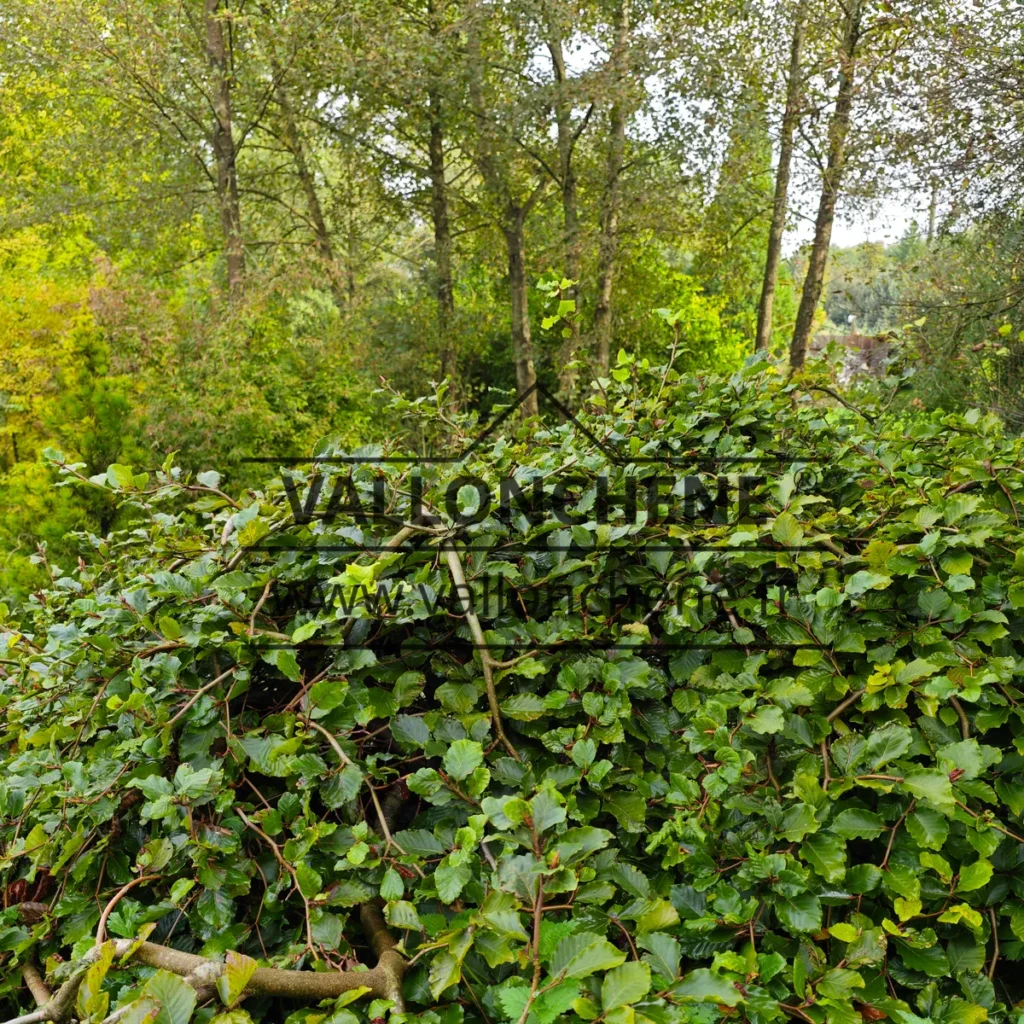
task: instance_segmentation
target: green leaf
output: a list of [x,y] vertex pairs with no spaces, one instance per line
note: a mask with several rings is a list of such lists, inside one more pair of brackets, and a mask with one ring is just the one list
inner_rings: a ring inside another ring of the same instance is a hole
[[107,480],[111,487],[118,489],[126,489],[130,490],[135,488],[134,476],[130,467],[115,463],[108,466],[106,475]]
[[623,963],[627,956],[603,937],[591,932],[579,932],[565,937],[558,943],[551,965],[551,975],[573,978],[582,978],[587,977],[599,971],[606,971]]
[[531,1010],[531,1018],[535,1015],[540,1024],[551,1024],[569,1009],[577,998],[580,991],[579,981],[567,979],[542,992],[535,1001]]
[[860,935],[860,930],[851,924],[845,922],[841,922],[829,926],[829,934],[833,937],[847,943],[853,942]]
[[868,737],[865,757],[873,772],[877,772],[882,766],[903,756],[910,747],[912,740],[912,734],[910,729],[895,723],[891,723],[873,733]]
[[396,900],[385,906],[385,914],[388,924],[397,929],[405,930],[422,931],[424,927],[423,923],[414,905],[410,902],[402,900]]
[[846,845],[833,837],[823,833],[818,833],[806,837],[800,848],[801,856],[808,861],[817,873],[828,882],[833,884],[841,881],[846,873]]
[[854,991],[865,987],[865,981],[857,971],[843,968],[834,968],[827,972],[817,981],[815,986],[819,994],[829,999],[840,1000],[849,999]]
[[776,893],[774,907],[780,921],[790,930],[800,933],[818,932],[822,928],[822,909],[818,897],[810,893],[804,893],[791,897]]
[[590,739],[584,739],[576,742],[572,747],[571,756],[573,761],[579,768],[584,769],[588,768],[593,764],[596,757],[597,747],[596,743]]
[[611,870],[611,877],[619,886],[635,897],[646,900],[650,895],[650,882],[646,875],[630,863],[616,863]]
[[334,810],[355,799],[363,786],[363,774],[355,764],[347,764],[339,771],[329,777],[321,786],[320,791],[321,797],[328,808]]
[[938,769],[925,769],[908,773],[902,783],[904,789],[916,798],[928,802],[943,814],[952,815],[955,810],[955,802],[948,774]]
[[300,644],[311,638],[318,632],[323,624],[316,620],[310,620],[297,627],[293,632],[291,638],[291,642],[295,644]]
[[154,1019],[154,1024],[188,1024],[196,1004],[196,991],[179,975],[160,969],[148,978],[140,991],[140,997],[149,998],[159,1005],[159,1010]]
[[320,892],[323,883],[321,875],[306,862],[302,861],[295,865],[296,877],[300,889],[303,895],[308,899],[315,897]]
[[647,963],[631,961],[610,970],[603,979],[601,993],[603,1009],[605,1013],[619,1006],[631,1005],[637,1002],[647,994],[651,985],[651,970]]
[[443,757],[443,763],[446,773],[457,781],[464,779],[483,763],[483,750],[481,744],[473,740],[463,739],[453,743]]
[[939,978],[947,976],[949,971],[949,962],[941,947],[937,946],[922,948],[915,948],[905,941],[896,939],[895,945],[903,962],[909,969],[922,972],[933,978]]
[[239,1000],[257,967],[255,960],[243,954],[232,951],[227,951],[223,972],[217,979],[216,984],[217,992],[225,1006],[230,1007]]
[[844,588],[847,594],[856,597],[861,596],[869,590],[887,588],[892,582],[890,577],[882,574],[866,570],[862,570],[855,573],[846,580]]
[[636,833],[644,831],[646,817],[647,805],[642,795],[636,792],[617,791],[604,798],[603,803],[604,809],[615,817],[619,823],[627,832]]
[[432,833],[424,829],[412,829],[394,833],[393,837],[408,853],[424,857],[441,856],[445,851],[445,847]]
[[442,952],[432,960],[429,975],[429,984],[432,997],[437,1000],[445,990],[460,980],[461,976],[461,964],[450,952]]
[[379,891],[381,898],[387,901],[400,900],[404,894],[405,890],[404,883],[401,875],[393,867],[389,867],[386,872],[380,884]]
[[452,865],[449,858],[445,858],[434,872],[434,881],[437,888],[438,897],[443,903],[450,904],[458,897],[472,876],[472,870],[469,864],[464,863]]
[[565,821],[566,817],[566,811],[563,805],[564,799],[554,788],[544,788],[530,800],[530,813],[534,830],[539,834],[544,832],[550,828]]
[[689,973],[673,990],[673,997],[684,1002],[708,1002],[733,1007],[743,1001],[743,996],[734,984],[705,968],[699,968]]
[[784,729],[784,714],[781,708],[773,706],[763,706],[756,709],[753,715],[745,720],[745,724],[754,732],[762,735],[778,733]]
[[937,851],[942,849],[948,835],[949,829],[947,819],[934,809],[927,806],[919,806],[906,820],[906,827],[913,839],[923,848]]
[[655,973],[670,982],[674,981],[678,977],[681,954],[681,950],[678,940],[663,932],[648,932],[637,936],[637,946],[647,951],[643,958]]
[[980,859],[976,862],[961,867],[956,892],[963,892],[976,890],[988,884],[992,877],[993,871],[993,866],[989,860]]
[[856,808],[852,808],[840,812],[835,818],[830,827],[831,831],[845,839],[859,838],[864,839],[874,839],[880,835],[884,827],[882,819],[876,813]]
[[799,545],[804,535],[804,531],[795,517],[789,511],[785,511],[775,518],[772,528],[772,537],[779,543],[787,547]]
[[1011,929],[1016,938],[1024,942],[1024,905],[1018,903],[1013,905],[1010,919]]
[[291,681],[298,682],[302,680],[302,673],[297,661],[296,653],[293,649],[279,648],[261,652],[261,656],[264,661],[276,667]]

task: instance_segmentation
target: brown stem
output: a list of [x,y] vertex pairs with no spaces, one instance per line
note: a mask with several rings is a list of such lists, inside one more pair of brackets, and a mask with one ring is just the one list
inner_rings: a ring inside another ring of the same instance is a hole
[[211,681],[198,689],[193,694],[180,711],[169,720],[164,727],[168,729],[177,723],[191,708],[199,699],[201,696],[235,673],[237,667],[232,667],[219,675]]
[[99,946],[104,943],[106,931],[106,923],[111,912],[124,895],[134,887],[145,882],[158,880],[161,876],[157,875],[144,875],[131,881],[122,887],[109,901],[101,914],[97,928],[95,945]]
[[235,811],[246,826],[262,838],[268,845],[281,868],[289,874],[300,897],[303,900],[305,911],[306,940],[308,948],[315,958],[316,952],[312,936],[309,903],[302,890],[296,870],[283,856],[277,843],[249,819],[241,809],[236,806]]
[[866,691],[866,687],[856,691],[839,704],[833,711],[828,714],[827,721],[832,722],[851,706],[857,702]]
[[884,857],[880,866],[881,870],[885,871],[889,860],[896,835],[898,830],[906,818],[914,809],[917,802],[912,800],[909,806],[903,813],[900,818],[890,830],[890,835]]
[[876,421],[875,417],[865,412],[852,404],[832,388],[820,385],[808,385],[803,389],[809,392],[816,391],[827,394],[846,408],[865,419],[869,423],[874,425]]
[[250,617],[249,636],[252,637],[256,630],[255,622],[264,604],[268,598],[274,582],[273,578],[267,580],[267,582],[260,597],[254,607]]
[[[379,801],[374,787],[365,779],[379,824],[386,843],[386,848],[393,846],[403,855],[407,856],[407,852],[392,836],[385,813]],[[343,765],[353,765],[351,759],[346,755],[335,737],[328,730],[311,720],[307,721],[308,726],[323,735],[328,741]],[[422,872],[417,865],[416,870],[424,877]]]
[[990,981],[994,980],[995,975],[1000,953],[1000,945],[998,935],[998,923],[996,913],[994,907],[988,907],[988,913],[991,925],[993,944],[993,952],[987,976]]
[[476,646],[480,650],[481,663],[495,735],[515,761],[521,761],[520,756],[504,732],[492,669],[491,663],[482,626],[473,608],[460,557],[452,542],[448,542],[443,545],[451,577]]
[[776,172],[773,207],[758,316],[755,344],[755,350],[767,350],[771,336],[774,300],[788,209],[788,194],[794,145],[794,131],[800,115],[801,76],[801,55],[804,42],[807,0],[802,1],[796,12],[793,25],[785,109],[781,127],[779,157]]
[[966,740],[970,738],[970,725],[969,720],[959,700],[951,694],[949,698],[950,703],[957,713],[960,723],[962,739]]
[[22,965],[21,970],[23,979],[38,1007],[43,1007],[51,1000],[51,994],[35,964],[29,961]]
[[829,154],[824,171],[813,240],[808,257],[808,264],[790,348],[790,363],[792,371],[800,371],[803,366],[824,281],[837,201],[840,192],[847,159],[846,151],[854,96],[856,63],[861,35],[861,0],[852,0],[846,11],[846,23],[839,55],[839,83],[834,110],[829,127]]

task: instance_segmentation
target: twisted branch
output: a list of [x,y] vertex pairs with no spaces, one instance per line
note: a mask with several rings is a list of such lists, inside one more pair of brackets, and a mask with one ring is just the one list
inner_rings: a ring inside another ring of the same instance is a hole
[[[406,963],[388,929],[380,906],[374,902],[360,905],[360,921],[378,962],[373,969],[329,973],[275,968],[256,968],[242,995],[242,999],[259,994],[299,999],[311,1004],[365,987],[371,996],[392,1000],[398,1012],[405,1012],[401,989]],[[139,963],[179,975],[197,990],[208,990],[227,968],[224,963],[154,943],[121,939],[113,940],[116,957],[129,956]],[[102,946],[93,946],[74,966],[70,977],[53,995],[49,995],[33,965],[26,965],[21,969],[37,1001],[46,993],[46,1001],[34,1012],[5,1022],[9,1024],[66,1024],[71,1019],[78,992],[88,968],[100,958]]]

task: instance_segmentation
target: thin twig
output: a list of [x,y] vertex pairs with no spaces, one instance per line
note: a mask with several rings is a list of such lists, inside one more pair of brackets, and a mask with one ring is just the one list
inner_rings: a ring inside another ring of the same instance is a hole
[[869,423],[873,426],[876,422],[876,418],[860,409],[845,399],[837,392],[829,387],[818,385],[804,385],[804,389],[808,391],[818,391],[827,394],[846,408],[865,419]]
[[161,876],[153,874],[141,876],[124,885],[109,901],[102,912],[97,927],[95,945],[101,946],[105,940],[106,934],[106,923],[111,912],[124,895],[134,887],[146,882],[158,880]]
[[970,738],[970,725],[969,720],[959,700],[951,694],[949,698],[950,703],[957,713],[960,723],[962,739],[967,740]]
[[956,805],[961,809],[976,819],[981,820],[985,824],[999,832],[1020,843],[1024,844],[1024,838],[996,823],[985,818],[980,814],[972,810],[960,801],[955,801]]
[[989,906],[988,911],[991,927],[993,942],[993,953],[987,976],[990,981],[994,979],[1000,954],[1000,945],[998,935],[998,922],[995,908]]
[[[408,856],[407,852],[392,836],[384,813],[374,788],[364,777],[386,844],[386,848],[394,847],[404,856]],[[356,767],[343,750],[335,737],[326,728],[311,720],[307,720],[308,726],[320,733],[326,738],[339,758],[343,765]],[[419,876],[424,877],[421,870]]]
[[252,637],[255,631],[255,621],[261,610],[264,604],[268,598],[274,582],[273,578],[267,580],[267,582],[260,597],[254,606],[250,617],[249,636]]
[[233,666],[196,691],[194,693],[178,713],[167,722],[164,728],[170,728],[182,718],[200,698],[204,694],[235,673],[236,667]]
[[310,912],[310,905],[300,885],[296,870],[283,856],[277,843],[246,816],[240,808],[235,807],[235,811],[246,826],[259,835],[268,845],[281,868],[289,874],[300,897],[303,901],[305,909],[305,921],[307,946],[314,959],[318,959],[312,936]]
[[472,599],[468,589],[460,557],[453,543],[449,541],[443,545],[450,575],[476,646],[479,650],[493,727],[497,738],[516,761],[523,761],[504,732],[498,699],[486,640],[480,621],[472,607]]
[[860,698],[866,692],[866,688],[861,688],[853,693],[842,702],[827,715],[827,721],[832,722],[837,718],[843,714],[843,712],[857,702]]

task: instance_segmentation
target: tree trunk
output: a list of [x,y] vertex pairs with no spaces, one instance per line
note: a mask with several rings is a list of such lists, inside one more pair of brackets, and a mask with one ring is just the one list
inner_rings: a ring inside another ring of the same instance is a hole
[[454,297],[452,263],[452,243],[449,216],[441,98],[436,85],[428,88],[428,105],[430,121],[429,152],[431,187],[431,209],[434,235],[437,312],[441,359],[441,374],[450,378],[454,384],[457,371],[457,357],[452,330],[454,315]]
[[[441,376],[451,380],[453,398],[457,382],[458,362],[453,330],[454,312],[454,293],[452,259],[452,240],[450,227],[444,129],[444,111],[439,74],[432,72],[427,92],[429,124],[429,141],[428,145],[431,188],[431,212],[434,234],[437,313]],[[429,33],[434,47],[440,47],[441,33],[436,0],[428,0]],[[440,60],[442,55],[434,54],[435,61]]]
[[[513,199],[508,175],[499,170],[495,143],[486,107],[480,70],[482,66],[478,35],[472,17],[467,22],[467,53],[469,68],[469,87],[471,106],[477,123],[476,162],[490,199],[501,213],[497,219],[506,241],[508,259],[513,357],[519,394],[528,391],[537,383],[529,318],[525,247],[525,222],[529,211],[542,194],[543,188],[539,185],[523,204]],[[536,390],[522,401],[521,409],[524,416],[537,415],[539,410]],[[474,17],[479,12],[478,3],[473,10]]]
[[[518,390],[521,395],[534,386],[537,380],[534,364],[532,341],[529,318],[525,247],[524,215],[521,209],[510,210],[503,231],[507,244],[512,327],[512,343]],[[538,411],[537,395],[535,391],[523,402],[524,415],[536,415]]]
[[337,306],[342,309],[345,304],[345,296],[338,280],[333,248],[313,174],[310,168],[304,145],[283,79],[281,69],[276,63],[272,69],[276,79],[275,95],[284,120],[285,142],[293,157],[295,168],[306,203],[310,225],[313,230],[315,244],[329,277],[329,284]]
[[236,291],[240,288],[244,274],[244,255],[236,161],[237,156],[232,131],[231,74],[220,11],[220,0],[206,0],[206,13],[207,55],[213,76],[212,91],[215,118],[212,145],[216,169],[216,189],[225,247],[228,290]]
[[781,129],[779,159],[776,176],[772,219],[769,234],[764,275],[758,313],[755,350],[767,350],[771,339],[773,307],[788,207],[788,190],[791,172],[794,133],[799,114],[801,83],[801,54],[805,30],[806,0],[800,0],[795,16],[791,46],[785,109]]
[[620,197],[620,182],[625,152],[626,124],[628,113],[627,97],[623,95],[626,84],[626,63],[629,33],[629,21],[628,0],[621,0],[616,11],[614,29],[615,35],[610,58],[615,94],[615,99],[610,111],[609,136],[604,193],[602,197],[601,222],[598,257],[598,282],[594,321],[595,357],[600,374],[608,374],[612,336],[612,301],[618,241],[618,228]]
[[[572,106],[567,90],[568,81],[561,36],[554,32],[547,46],[551,55],[555,84],[554,110],[556,123],[563,224],[564,277],[578,283],[581,276],[581,253],[576,176],[573,162],[574,136],[571,117]],[[575,338],[571,337],[564,342],[560,356],[559,378],[562,392],[570,396],[575,386],[575,374],[565,368],[577,356],[573,350]],[[579,310],[580,290],[575,284],[564,292],[565,298],[574,300]]]
[[792,371],[803,368],[818,303],[821,295],[837,201],[845,165],[846,144],[850,123],[855,76],[857,50],[860,34],[860,0],[851,0],[840,56],[841,68],[835,108],[829,130],[829,152],[816,219],[814,236],[790,349],[790,363]]

